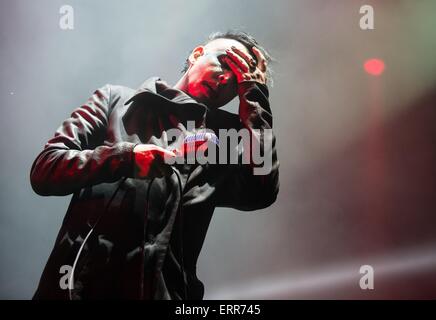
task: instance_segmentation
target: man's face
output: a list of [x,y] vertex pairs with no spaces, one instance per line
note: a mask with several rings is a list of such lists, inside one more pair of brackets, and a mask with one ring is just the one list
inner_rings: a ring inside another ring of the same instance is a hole
[[226,55],[226,49],[230,49],[233,46],[249,55],[252,55],[245,46],[236,40],[230,39],[216,39],[206,45],[195,48],[189,58],[190,66],[187,72],[187,93],[199,102],[203,103],[212,108],[218,108],[224,106],[234,98],[237,94],[237,82],[234,74],[223,59]]

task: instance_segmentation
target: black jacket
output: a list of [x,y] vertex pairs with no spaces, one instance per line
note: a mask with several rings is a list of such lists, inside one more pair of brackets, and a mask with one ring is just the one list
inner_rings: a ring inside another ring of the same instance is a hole
[[[198,103],[181,91],[172,88],[158,78],[150,78],[137,91],[123,86],[107,85],[95,91],[88,101],[72,113],[57,130],[33,163],[30,174],[31,184],[35,192],[42,196],[74,194],[33,299],[86,299],[99,298],[146,299],[202,299],[205,287],[196,277],[196,263],[215,207],[229,207],[247,211],[265,208],[275,201],[279,187],[277,159],[274,136],[272,140],[272,171],[267,175],[253,175],[252,166],[245,164],[176,165],[179,173],[167,177],[152,179],[137,179],[134,172],[133,149],[137,143],[155,144],[166,148],[172,146],[172,141],[167,140],[166,130],[177,127],[187,135],[186,120],[195,120],[195,131],[206,128],[213,130],[236,128],[261,129],[272,128],[272,116],[268,101],[268,90],[265,86],[252,82],[245,82],[239,87],[240,109],[239,116],[222,110],[212,110]],[[62,265],[74,266],[73,289],[62,289],[60,285],[63,276]]]

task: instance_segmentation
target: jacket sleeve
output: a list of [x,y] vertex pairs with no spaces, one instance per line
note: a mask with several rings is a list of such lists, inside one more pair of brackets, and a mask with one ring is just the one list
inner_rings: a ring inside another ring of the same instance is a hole
[[[275,202],[279,189],[279,162],[277,158],[276,143],[276,139],[272,129],[272,115],[268,99],[268,88],[264,85],[254,82],[244,82],[239,85],[238,93],[240,102],[239,109],[239,116],[241,121],[242,127],[248,129],[251,139],[251,148],[244,142],[244,149],[249,148],[250,152],[244,154],[239,151],[239,165],[227,165],[228,171],[226,175],[226,181],[217,193],[217,206],[234,208],[239,210],[248,211],[266,208]],[[251,150],[258,148],[263,152],[263,159],[270,159],[270,162],[264,164],[262,169],[253,161]],[[248,153],[250,155],[249,159],[244,164],[242,158],[247,156]]]
[[85,104],[74,110],[71,115],[56,131],[53,137],[46,143],[44,148],[32,164],[30,175],[31,186],[36,193],[43,196],[56,195],[60,196],[73,193],[84,187],[104,182],[113,182],[125,175],[131,174],[133,163],[133,153],[134,143],[120,142],[113,145],[102,145],[106,137],[111,101],[111,85],[107,85],[95,91]]

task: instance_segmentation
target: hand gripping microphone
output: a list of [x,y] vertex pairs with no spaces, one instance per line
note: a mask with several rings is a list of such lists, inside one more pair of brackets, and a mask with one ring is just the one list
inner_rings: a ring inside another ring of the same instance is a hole
[[207,150],[209,146],[209,142],[211,142],[217,146],[219,145],[219,140],[217,136],[212,132],[199,132],[201,133],[190,134],[185,137],[182,144],[179,148],[175,148],[171,150],[176,154],[177,157],[198,157],[199,151],[202,151],[202,155]]

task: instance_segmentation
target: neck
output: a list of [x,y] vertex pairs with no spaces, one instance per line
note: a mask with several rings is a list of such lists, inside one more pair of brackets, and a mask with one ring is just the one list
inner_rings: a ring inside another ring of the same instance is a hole
[[181,90],[182,91],[189,95],[188,90],[188,77],[186,72],[173,87],[175,89]]

